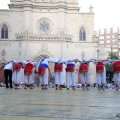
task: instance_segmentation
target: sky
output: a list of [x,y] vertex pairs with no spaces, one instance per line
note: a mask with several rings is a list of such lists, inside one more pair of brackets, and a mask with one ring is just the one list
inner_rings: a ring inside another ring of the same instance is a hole
[[[94,30],[97,31],[100,29],[101,29],[101,31],[105,29],[105,28],[109,30],[111,28],[113,28],[117,30],[118,27],[120,27],[120,0],[78,0],[80,9],[80,12],[89,12],[89,8],[91,4],[93,6],[93,10],[95,14],[94,17]],[[0,0],[0,9],[8,9],[7,3],[8,5],[10,2],[10,0]]]

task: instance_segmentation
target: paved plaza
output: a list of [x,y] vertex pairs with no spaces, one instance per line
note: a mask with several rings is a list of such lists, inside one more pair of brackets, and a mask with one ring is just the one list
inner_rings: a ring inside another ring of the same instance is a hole
[[47,90],[42,90],[41,88],[29,89],[22,89],[24,88],[18,89],[7,89],[1,86],[0,91],[0,120],[120,120],[120,91],[113,90],[111,89],[107,89],[104,91],[102,90],[100,91],[96,89],[86,90],[83,91],[82,89],[72,90],[73,89],[68,90],[67,91],[65,87],[63,90],[55,90],[54,88],[50,88]]

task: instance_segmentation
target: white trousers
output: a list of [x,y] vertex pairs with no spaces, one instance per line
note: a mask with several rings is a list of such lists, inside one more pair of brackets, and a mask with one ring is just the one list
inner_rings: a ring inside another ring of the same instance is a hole
[[82,73],[80,73],[80,77],[82,85],[83,84],[90,84],[90,70],[88,68],[88,72]]
[[34,83],[34,77],[33,79],[34,73],[33,71],[31,75],[24,75],[24,84],[29,84],[27,83],[32,84]]
[[20,82],[22,78],[22,69],[21,67],[20,71],[14,71],[13,74],[13,78],[14,84],[20,84]]
[[39,79],[40,78],[41,85],[42,84],[43,85],[44,84],[48,85],[48,68],[46,68],[45,73],[44,75],[40,75]]
[[102,73],[96,73],[97,82],[100,86],[102,84],[106,84],[106,70],[104,66],[104,69]]
[[117,84],[118,86],[120,79],[120,72],[118,73],[114,73],[113,77],[115,84]]
[[67,88],[69,88],[71,84],[69,83],[72,83],[72,86],[76,86],[76,80],[75,75],[75,71],[73,72],[66,72],[66,82]]
[[55,84],[62,85],[63,83],[63,72],[56,72],[54,73],[55,77]]

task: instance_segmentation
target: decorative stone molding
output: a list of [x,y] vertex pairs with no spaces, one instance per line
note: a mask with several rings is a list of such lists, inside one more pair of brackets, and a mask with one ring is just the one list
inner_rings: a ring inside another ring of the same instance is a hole
[[4,59],[0,60],[0,68],[4,66],[5,66],[6,62],[7,63],[5,59],[3,58]]
[[4,41],[0,41],[0,46],[4,46],[2,47],[7,46],[11,46],[11,42],[10,42],[3,40]]
[[15,1],[11,0],[10,0],[10,4],[8,5],[10,9],[15,8],[19,8],[28,7],[33,9],[34,8],[38,9],[42,8],[46,9],[44,8],[51,9],[60,8],[69,9],[67,10],[71,9],[76,10],[78,13],[79,8],[78,5],[78,1],[76,0],[74,0],[74,3],[73,0],[67,0],[69,1],[64,0],[66,1],[62,0],[13,0]]
[[38,40],[50,40],[63,41],[72,41],[72,36],[70,35],[68,35],[62,32],[58,34],[47,34],[49,35],[38,34],[28,33],[28,31],[26,31],[22,33],[16,33],[15,36],[17,40],[33,40],[31,41]]
[[41,46],[41,51],[44,52],[48,50],[48,48],[47,44],[43,43]]
[[81,55],[83,59],[85,56],[85,52],[82,52]]
[[47,52],[42,53],[44,52],[39,52],[42,54],[37,55],[33,58],[32,59],[38,63],[39,63],[40,59],[42,59],[44,55],[45,56],[51,56],[51,54],[50,53],[46,51]]
[[4,57],[6,53],[5,49],[3,49],[1,53],[3,57]]

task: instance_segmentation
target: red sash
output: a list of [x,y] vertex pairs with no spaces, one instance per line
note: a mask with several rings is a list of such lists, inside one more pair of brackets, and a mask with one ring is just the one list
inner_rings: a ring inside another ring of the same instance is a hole
[[38,74],[40,75],[44,75],[46,70],[46,68],[44,67],[39,67],[38,70]]
[[34,68],[33,64],[29,63],[28,62],[25,66],[24,70],[24,74],[31,75],[32,74],[33,66]]
[[99,73],[103,72],[104,70],[104,64],[102,62],[98,62],[96,66],[96,72]]
[[19,70],[23,67],[19,64],[18,63],[14,64],[13,69],[13,71],[21,71]]
[[120,72],[120,61],[118,61],[114,63],[113,66],[113,72],[116,73]]
[[54,72],[62,72],[63,71],[63,67],[62,64],[55,64],[54,68]]
[[66,71],[67,72],[74,72],[75,71],[74,66],[67,66]]
[[84,72],[88,72],[88,64],[83,63],[83,64],[80,65],[79,69],[79,73]]

